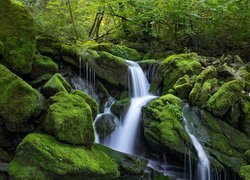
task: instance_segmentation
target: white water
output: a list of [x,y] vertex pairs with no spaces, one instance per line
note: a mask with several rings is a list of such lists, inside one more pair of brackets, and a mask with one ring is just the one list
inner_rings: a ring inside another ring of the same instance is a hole
[[[198,155],[198,160],[199,158],[197,170],[198,174],[197,175],[199,180],[210,180],[210,164],[206,154],[202,146],[194,135],[190,132],[190,128],[187,121],[187,120],[183,113],[183,120],[185,129],[191,139],[192,142]],[[184,110],[188,108],[188,105],[185,105]]]
[[128,61],[129,60],[125,61],[128,63],[129,67],[129,83],[132,95],[130,107],[129,107],[127,112],[123,120],[123,122],[117,130],[113,133],[111,138],[110,140],[111,144],[109,144],[110,147],[119,151],[131,154],[134,154],[135,148],[136,139],[139,138],[138,135],[138,131],[140,123],[141,110],[144,105],[145,105],[151,100],[155,98],[155,96],[151,96],[149,93],[149,85],[148,81],[141,68],[136,62]]

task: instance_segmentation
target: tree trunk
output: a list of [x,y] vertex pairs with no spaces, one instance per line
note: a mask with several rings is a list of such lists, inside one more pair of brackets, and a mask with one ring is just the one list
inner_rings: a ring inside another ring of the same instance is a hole
[[73,26],[74,31],[76,40],[80,39],[79,38],[76,27],[73,15],[71,5],[70,0],[67,0],[67,4],[69,9],[71,21]]

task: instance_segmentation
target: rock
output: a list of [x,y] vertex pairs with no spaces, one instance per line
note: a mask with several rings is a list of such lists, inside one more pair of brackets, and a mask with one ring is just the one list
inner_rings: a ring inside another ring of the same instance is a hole
[[3,180],[7,180],[8,179],[6,174],[1,172],[0,173],[0,179]]
[[218,76],[217,72],[217,68],[214,66],[209,66],[203,70],[195,79],[195,82],[198,83],[202,83],[209,79],[216,78]]
[[36,41],[35,36],[36,38],[36,33],[35,28],[34,21],[31,15],[28,10],[27,10],[22,6],[9,0],[1,0],[0,13],[0,22],[1,26],[0,35],[0,41],[2,41],[4,45],[4,58],[0,61],[4,64],[9,68],[13,70],[18,73],[25,74],[29,73],[31,71],[33,55],[34,53]]
[[0,148],[0,163],[3,162],[8,163],[12,160],[12,156],[6,151],[2,148]]
[[244,153],[244,155],[245,161],[246,159],[249,164],[250,162],[250,149],[248,150]]
[[10,133],[8,132],[6,128],[2,125],[1,127],[0,125],[0,147],[10,147],[12,145],[12,141]]
[[245,90],[246,92],[250,92],[250,71],[248,71],[246,67],[241,67],[237,72],[238,75],[239,73],[240,77],[244,78],[242,79],[245,83]]
[[230,126],[223,121],[214,117],[209,113],[203,110],[201,110],[199,115],[201,119],[200,121],[205,127],[208,134],[209,140],[203,143],[205,146],[205,148],[208,152],[210,158],[215,159],[227,169],[231,170],[239,175],[240,167],[247,164],[247,163],[243,156],[244,152],[250,148],[250,141],[248,137],[244,134],[236,129]]
[[120,117],[124,115],[126,111],[129,107],[131,102],[131,99],[128,97],[121,99],[115,102],[111,108],[111,111],[118,117]]
[[168,154],[180,159],[180,154],[186,154],[188,151],[188,145],[190,140],[188,134],[186,133],[182,124],[182,101],[178,97],[168,94],[150,102],[143,110],[143,120],[144,134],[147,142],[153,151],[161,152],[166,151]]
[[54,137],[44,134],[36,133],[32,133],[25,137],[19,145],[16,153],[14,158],[11,162],[9,166],[9,172],[10,178],[17,179],[76,179],[82,179],[83,177],[87,179],[103,178],[106,179],[118,177],[119,175],[118,167],[115,161],[114,161],[104,153],[94,147],[92,149],[88,149],[82,146],[75,146],[64,143],[57,141]]
[[[213,113],[216,116],[222,116],[229,112],[234,105],[239,103],[240,97],[240,95],[243,90],[245,86],[244,82],[240,80],[234,80],[224,83],[218,90],[218,91],[213,94],[209,99],[206,104],[206,109]],[[228,123],[234,126],[236,126],[238,122],[237,123],[238,119],[234,119],[232,122],[232,119],[227,119]]]
[[191,83],[188,75],[186,75],[182,77],[177,80],[177,81],[173,87],[173,88],[175,91],[178,97],[182,99],[188,99],[189,95],[190,92],[192,88],[192,84]]
[[58,73],[56,73],[56,74],[52,76],[46,84],[42,87],[41,92],[47,97],[53,96],[54,95],[59,92],[69,92],[71,91],[71,87],[67,81]]
[[100,82],[107,88],[108,88],[109,93],[113,96],[117,94],[117,92],[124,90],[128,87],[127,72],[128,74],[128,66],[125,61],[125,60],[119,57],[118,57],[106,52],[101,52],[97,53],[96,51],[88,49],[85,47],[81,45],[75,44],[77,45],[62,45],[61,48],[61,53],[63,56],[67,56],[72,57],[77,60],[77,66],[73,64],[70,65],[77,67],[76,68],[79,68],[80,64],[79,62],[81,62],[82,71],[85,72],[86,68],[94,72],[95,72],[96,82]]
[[51,102],[45,122],[45,128],[46,132],[52,134],[60,140],[65,141],[72,144],[82,144],[87,147],[91,147],[94,142],[94,136],[93,121],[92,112],[90,107],[85,100],[83,96],[79,95],[79,92],[75,93],[74,92],[70,94],[65,92],[58,93],[50,99]]
[[82,97],[87,103],[90,107],[92,112],[92,117],[95,118],[98,113],[98,105],[96,101],[91,97],[87,94],[79,90],[76,90],[71,93],[73,94],[78,95]]
[[17,126],[21,126],[28,121],[31,117],[39,115],[43,107],[44,101],[43,96],[37,91],[19,77],[11,72],[7,68],[0,64],[0,110],[0,115],[4,120],[5,123],[12,124]]
[[245,165],[247,166],[242,166],[240,170],[240,177],[244,180],[249,180],[250,178],[250,165]]
[[250,99],[249,99],[245,101],[243,107],[242,112],[244,120],[243,123],[243,128],[247,135],[250,137]]
[[100,151],[104,152],[106,154],[114,160],[119,166],[121,177],[134,177],[134,176],[138,177],[138,176],[146,178],[145,177],[145,170],[149,168],[147,168],[148,161],[144,159],[134,156],[116,151],[109,148],[105,146],[99,144],[95,144],[95,146],[94,147]]
[[226,81],[235,79],[236,78],[235,75],[235,70],[234,72],[233,68],[229,67],[226,62],[225,64],[222,64],[224,65],[218,67],[217,70],[218,75],[221,79],[222,78],[226,79]]
[[215,78],[214,78],[206,80],[204,83],[199,83],[197,82],[194,86],[189,95],[189,99],[192,104],[195,105],[202,107],[204,107],[205,106],[207,101],[214,92],[216,92],[219,87],[219,83],[217,79]]
[[38,54],[34,56],[34,58],[32,66],[31,77],[34,79],[39,77],[45,74],[54,74],[58,72],[58,66],[51,58]]
[[101,116],[96,119],[95,124],[95,128],[98,135],[102,137],[105,137],[109,135],[114,131],[116,127],[115,120],[116,117],[114,115],[110,114],[102,114]]
[[152,82],[151,88],[151,92],[156,93],[158,89],[163,84],[162,90],[162,94],[163,94],[167,93],[169,89],[172,89],[177,80],[185,75],[188,75],[191,79],[191,77],[200,73],[202,68],[200,62],[199,62],[197,54],[193,53],[189,53],[191,54],[186,54],[172,55],[162,61],[157,70]]
[[41,76],[30,82],[30,83],[32,86],[37,88],[41,86],[47,82],[53,75],[49,74],[45,74]]
[[142,59],[142,57],[140,53],[139,53],[134,49],[129,48],[125,46],[110,44],[112,43],[103,43],[97,44],[99,43],[94,43],[91,45],[92,44],[88,44],[89,48],[98,51],[104,51],[112,54],[119,57],[130,60],[134,61],[138,61]]

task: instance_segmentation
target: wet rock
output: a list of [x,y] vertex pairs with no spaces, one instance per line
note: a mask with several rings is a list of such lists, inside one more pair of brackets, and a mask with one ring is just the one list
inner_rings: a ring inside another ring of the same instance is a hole
[[114,115],[110,114],[102,114],[101,116],[96,119],[95,124],[96,132],[97,132],[99,136],[104,137],[108,136],[109,135],[115,130],[116,126],[115,121],[116,117]]

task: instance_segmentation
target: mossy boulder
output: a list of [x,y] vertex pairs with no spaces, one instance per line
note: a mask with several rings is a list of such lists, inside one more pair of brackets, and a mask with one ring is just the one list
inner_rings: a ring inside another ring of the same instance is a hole
[[207,152],[209,153],[210,159],[215,159],[227,169],[239,174],[240,167],[246,165],[247,163],[244,157],[244,153],[249,149],[250,145],[250,141],[248,137],[243,133],[232,127],[223,121],[219,119],[214,117],[209,113],[203,110],[201,110],[199,115],[201,119],[200,123],[201,122],[206,129],[208,134],[209,140],[203,143]]
[[43,107],[44,99],[42,95],[19,77],[7,69],[7,68],[0,64],[0,116],[3,118],[5,123],[9,123],[17,126],[21,126],[25,123],[27,123],[29,119],[33,116],[38,115]]
[[248,71],[246,67],[241,67],[238,71],[237,73],[242,77],[244,82],[245,82],[245,90],[246,92],[250,92],[250,71]]
[[87,147],[91,147],[94,142],[94,137],[93,120],[91,108],[85,100],[82,95],[79,95],[79,91],[70,93],[60,92],[54,96],[50,98],[51,105],[50,105],[47,116],[45,122],[45,128],[46,132],[52,134],[60,140],[65,141],[72,144],[81,144]]
[[240,177],[244,180],[249,180],[250,178],[250,165],[245,165],[247,166],[242,166],[240,170]]
[[192,88],[192,84],[191,83],[188,75],[186,75],[182,77],[177,80],[177,81],[173,87],[173,88],[175,91],[177,96],[182,99],[188,99],[189,95],[190,92]]
[[82,146],[75,146],[64,143],[57,141],[54,137],[44,134],[36,133],[32,133],[25,137],[19,145],[16,152],[14,159],[9,166],[9,176],[14,179],[83,179],[81,178],[91,179],[114,178],[119,176],[118,166],[115,161],[114,161],[104,153],[96,148],[88,149]]
[[219,83],[217,79],[216,78],[212,78],[212,79],[205,80],[203,83],[197,82],[192,89],[189,95],[189,99],[192,104],[195,105],[202,107],[204,107],[209,98],[211,97],[213,93],[217,91],[219,87]]
[[177,80],[185,75],[188,75],[191,79],[191,77],[200,73],[202,69],[202,67],[198,59],[198,55],[194,53],[189,53],[191,54],[184,54],[172,55],[163,60],[159,66],[153,79],[151,87],[151,92],[156,93],[159,88],[163,89],[162,90],[162,94],[163,94],[167,93],[169,89],[172,89]]
[[92,112],[92,117],[95,118],[98,113],[98,105],[96,101],[97,100],[95,100],[87,94],[79,90],[75,90],[74,92],[73,90],[73,94],[75,94],[81,96],[87,103],[90,107]]
[[129,107],[131,103],[131,99],[128,97],[121,99],[115,102],[111,108],[111,110],[117,117],[121,117]]
[[[213,94],[208,100],[206,104],[206,109],[213,113],[216,116],[220,116],[220,117],[224,115],[230,111],[234,111],[235,105],[239,104],[241,93],[243,90],[245,86],[244,82],[240,80],[234,80],[224,83],[218,90],[218,91]],[[236,118],[228,118],[227,120],[230,125],[236,126],[238,122],[237,123],[238,119]]]
[[78,60],[70,65],[75,66],[75,63],[77,64],[76,68],[79,68],[80,62],[83,69],[84,72],[86,68],[87,67],[92,69],[95,73],[97,79],[103,84],[107,87],[109,87],[110,92],[114,89],[119,90],[119,86],[126,87],[128,86],[127,79],[127,72],[128,66],[125,61],[125,60],[117,56],[115,56],[107,52],[98,52],[90,49],[86,49],[86,47],[78,44],[74,45],[65,45],[65,44],[61,46],[61,53],[62,55],[66,55],[75,59],[77,59]]
[[54,74],[58,72],[58,66],[51,58],[38,54],[34,56],[34,58],[32,66],[31,77],[34,79],[39,77],[45,74]]
[[55,95],[57,93],[62,91],[63,92],[69,92],[71,91],[71,87],[67,81],[58,73],[57,73],[53,75],[46,84],[44,84],[43,88],[42,86],[41,92],[47,97],[49,97]]
[[242,112],[244,119],[243,124],[243,128],[247,135],[250,137],[250,99],[249,99],[244,102],[242,111],[243,113]]
[[152,148],[153,151],[158,151],[160,152],[165,151],[170,154],[176,157],[176,158],[180,158],[179,154],[185,154],[188,149],[189,137],[187,133],[186,133],[182,124],[182,101],[177,97],[171,94],[167,94],[147,104],[147,105],[143,110],[143,120],[144,134],[147,142]]
[[105,137],[109,135],[115,130],[116,126],[115,121],[116,117],[114,115],[110,114],[103,114],[95,120],[95,127],[97,134],[101,137]]
[[55,37],[51,35],[45,34],[44,33],[37,36],[37,49],[42,55],[47,56],[53,58],[59,55],[60,53],[60,44],[63,42],[57,37]]
[[36,34],[33,17],[31,15],[28,10],[27,10],[22,6],[10,0],[1,0],[0,3],[1,4],[0,9],[0,25],[1,23],[0,31],[0,41],[2,41],[4,45],[4,58],[0,61],[4,64],[9,68],[14,71],[22,74],[26,74],[30,72],[32,67],[32,61],[34,53],[36,41]]
[[90,49],[92,49],[98,51],[104,51],[112,54],[119,57],[130,60],[137,61],[142,59],[142,58],[141,54],[134,49],[129,48],[125,46],[110,44],[112,43],[104,43],[96,44],[98,43],[93,43],[88,45]]

